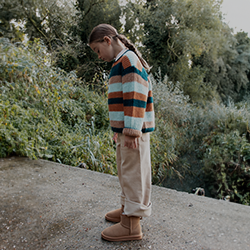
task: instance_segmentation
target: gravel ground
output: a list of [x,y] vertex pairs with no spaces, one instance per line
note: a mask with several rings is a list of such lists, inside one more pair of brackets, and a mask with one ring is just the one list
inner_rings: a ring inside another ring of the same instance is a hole
[[152,215],[148,218],[144,218],[141,223],[144,236],[141,241],[121,242],[108,242],[101,239],[101,230],[113,224],[105,221],[104,216],[106,212],[120,207],[119,200],[120,189],[117,177],[42,160],[30,160],[26,158],[10,158],[0,159],[0,249],[29,249],[33,250],[46,249],[83,249],[160,249],[188,249],[192,250],[201,249],[250,250],[250,207],[177,191],[170,189],[154,186],[152,190],[152,198],[153,208]]

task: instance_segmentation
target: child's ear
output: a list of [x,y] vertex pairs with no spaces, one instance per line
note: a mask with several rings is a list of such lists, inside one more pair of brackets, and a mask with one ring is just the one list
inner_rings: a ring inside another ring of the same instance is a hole
[[108,43],[109,46],[111,43],[111,38],[109,36],[105,36],[103,39],[104,41]]

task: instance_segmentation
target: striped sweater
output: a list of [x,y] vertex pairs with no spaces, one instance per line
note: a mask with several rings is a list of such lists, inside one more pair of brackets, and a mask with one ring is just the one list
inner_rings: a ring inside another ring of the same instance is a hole
[[112,67],[109,78],[108,95],[109,116],[111,128],[115,132],[122,133],[126,135],[139,137],[144,133],[150,132],[154,130],[154,114],[152,90],[152,86],[147,73],[136,54],[128,49],[117,61],[115,61]]

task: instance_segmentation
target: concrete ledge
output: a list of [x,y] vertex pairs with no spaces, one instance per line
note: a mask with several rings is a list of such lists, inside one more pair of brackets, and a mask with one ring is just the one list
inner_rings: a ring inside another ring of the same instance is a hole
[[109,211],[120,207],[119,199],[120,187],[117,177],[42,160],[33,161],[26,158],[13,158],[0,159],[0,249],[29,249],[33,250],[44,249],[103,249],[200,249],[250,250],[250,207],[186,193],[160,187],[153,186],[152,195],[153,211],[152,216],[141,221],[144,237],[142,241],[120,242],[112,243],[102,240],[100,234],[102,230],[113,224],[105,221],[104,214]]

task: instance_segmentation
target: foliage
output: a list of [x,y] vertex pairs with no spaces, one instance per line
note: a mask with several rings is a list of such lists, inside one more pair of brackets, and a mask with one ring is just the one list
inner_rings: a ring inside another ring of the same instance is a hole
[[[27,34],[29,39],[32,41],[37,38],[40,38],[49,49],[51,51],[59,46],[63,45],[68,37],[68,32],[70,28],[74,23],[73,17],[72,13],[74,13],[73,4],[70,0],[70,2],[62,0],[59,2],[56,0],[51,1],[45,0],[4,0],[2,4],[1,12],[1,29],[4,37],[8,37],[13,39],[19,41],[24,39],[23,34]],[[18,31],[22,36],[17,36],[14,34]],[[16,32],[13,32],[14,29]]]
[[0,4],[0,37],[5,37],[10,39],[12,38],[16,38],[19,40],[23,39],[23,33],[20,34],[19,29],[14,27],[16,26],[12,23],[12,20],[17,20],[21,19],[22,15],[20,11],[20,7],[19,2],[18,0],[8,1],[10,0],[2,0]]
[[224,198],[229,196],[231,201],[235,201],[244,204],[250,204],[250,153],[249,130],[250,114],[248,110],[244,109],[237,109],[236,107],[224,108],[225,115],[224,118],[219,120],[216,127],[208,136],[204,137],[201,149],[204,153],[203,157],[204,167],[208,181],[209,181],[212,195],[218,198]]
[[[246,102],[242,102],[235,105],[231,102],[226,106],[216,101],[208,102],[203,106],[199,106],[195,104],[191,104],[188,97],[174,84],[165,78],[163,82],[157,82],[153,80],[153,86],[155,109],[157,120],[157,129],[152,135],[152,163],[156,159],[163,164],[154,164],[153,171],[158,170],[156,183],[165,185],[169,182],[166,178],[173,178],[172,171],[181,178],[181,181],[175,180],[180,186],[190,175],[190,179],[203,178],[205,182],[207,193],[217,198],[223,198],[230,195],[232,201],[244,204],[249,204],[250,162],[249,119],[250,115],[249,111],[250,105]],[[194,166],[191,162],[191,159],[199,162],[198,166]],[[169,161],[164,160],[166,154]],[[204,166],[202,170],[199,166]]]
[[102,62],[96,57],[87,44],[89,35],[93,27],[100,23],[108,23],[116,27],[119,32],[124,34],[140,47],[142,54],[152,67],[151,72],[156,78],[160,67],[161,73],[158,80],[162,79],[167,75],[174,84],[179,84],[185,95],[189,96],[191,102],[200,102],[214,98],[221,99],[225,102],[230,98],[238,102],[250,91],[250,51],[249,38],[245,32],[240,32],[234,36],[228,25],[224,23],[220,9],[221,1],[215,0],[146,0],[126,1],[127,5],[121,7],[118,0],[79,0],[75,1],[55,0],[51,1],[45,0],[3,0],[0,6],[0,36],[8,37],[15,41],[32,40],[40,38],[53,56],[52,64],[68,72],[76,70],[77,76],[95,84],[97,89],[102,85],[109,73],[110,63]]
[[247,91],[250,87],[249,83],[250,57],[250,52],[249,39],[246,32],[239,32],[235,35],[233,35],[231,30],[226,26],[221,30],[225,37],[224,42],[218,50],[218,55],[216,59],[212,58],[210,53],[203,53],[202,57],[194,59],[194,64],[199,65],[204,68],[208,69],[205,75],[204,80],[206,82],[211,82],[216,89],[220,96],[225,103],[230,98],[237,102],[242,100],[243,96],[247,94]]
[[[126,17],[125,30],[133,39],[135,35],[139,37],[136,41],[140,45],[144,55],[152,67],[151,72],[156,78],[162,79],[167,75],[174,84],[180,84],[184,94],[189,96],[191,101],[196,102],[201,102],[205,100],[211,100],[215,98],[225,101],[230,97],[235,101],[241,100],[249,86],[249,61],[249,43],[247,33],[241,32],[237,35],[233,35],[232,31],[224,21],[220,9],[221,1],[213,0],[179,0],[175,1],[169,0],[154,0],[142,1],[129,1],[124,12]],[[160,68],[161,75],[157,75]]]
[[0,101],[0,157],[4,157],[15,154],[32,158],[43,158],[75,166],[82,162],[86,163],[88,168],[112,174],[116,174],[115,157],[115,151],[112,140],[112,136],[109,130],[108,113],[106,103],[106,96],[101,96],[87,89],[75,76],[73,72],[68,74],[58,69],[51,68],[50,63],[50,58],[45,48],[38,43],[29,47],[17,46],[12,45],[5,39],[0,39],[1,53],[1,57],[0,86],[1,90]]
[[97,58],[96,54],[92,51],[88,45],[88,38],[93,28],[97,25],[101,23],[107,23],[113,25],[119,31],[121,27],[120,17],[121,13],[121,9],[118,0],[77,0],[76,3],[76,19],[77,23],[71,29],[71,36],[81,41],[81,43],[75,48],[78,52],[77,58],[79,61],[77,68],[77,75],[83,78],[87,81],[92,81],[95,74],[95,82],[98,88],[103,80],[103,71],[111,69],[111,64],[104,62]]
[[100,61],[88,46],[88,37],[93,27],[101,23],[110,23],[120,30],[121,24],[119,19],[121,12],[120,6],[117,0],[97,0],[93,1],[87,0],[68,1],[64,0],[57,1],[57,0],[50,1],[46,0],[4,0],[0,12],[0,36],[8,37],[14,41],[20,42],[24,40],[26,34],[26,39],[33,41],[39,38],[52,54],[52,63],[55,67],[59,67],[67,72],[76,70],[77,76],[91,82],[94,74],[98,86],[103,84],[103,71],[109,69],[112,65]]
[[[165,78],[162,82],[156,81],[151,75],[151,79],[153,83],[154,103],[156,118],[156,131],[151,136],[152,165],[155,178],[153,181],[158,184],[162,184],[166,183],[166,179],[176,175],[179,180],[183,180],[185,174],[189,169],[189,164],[187,161],[183,161],[183,156],[189,153],[192,154],[196,148],[193,143],[190,143],[190,140],[194,141],[197,130],[194,129],[193,114],[196,109],[189,101],[189,98],[183,94],[179,87],[170,82]],[[191,130],[193,124],[193,132]]]
[[179,0],[175,1],[169,0],[154,0],[152,1],[147,1],[145,6],[144,11],[140,10],[138,17],[142,26],[145,31],[142,41],[145,47],[144,52],[149,62],[153,67],[152,72],[155,76],[160,67],[162,79],[166,74],[173,83],[179,82],[182,86],[181,87],[184,91],[185,95],[189,95],[192,101],[211,100],[215,95],[215,90],[211,84],[203,81],[207,69],[193,63],[194,59],[201,56],[203,52],[208,52],[216,56],[218,43],[221,41],[221,31],[222,27],[221,16],[219,9],[219,3],[214,0],[197,0],[193,1]]

